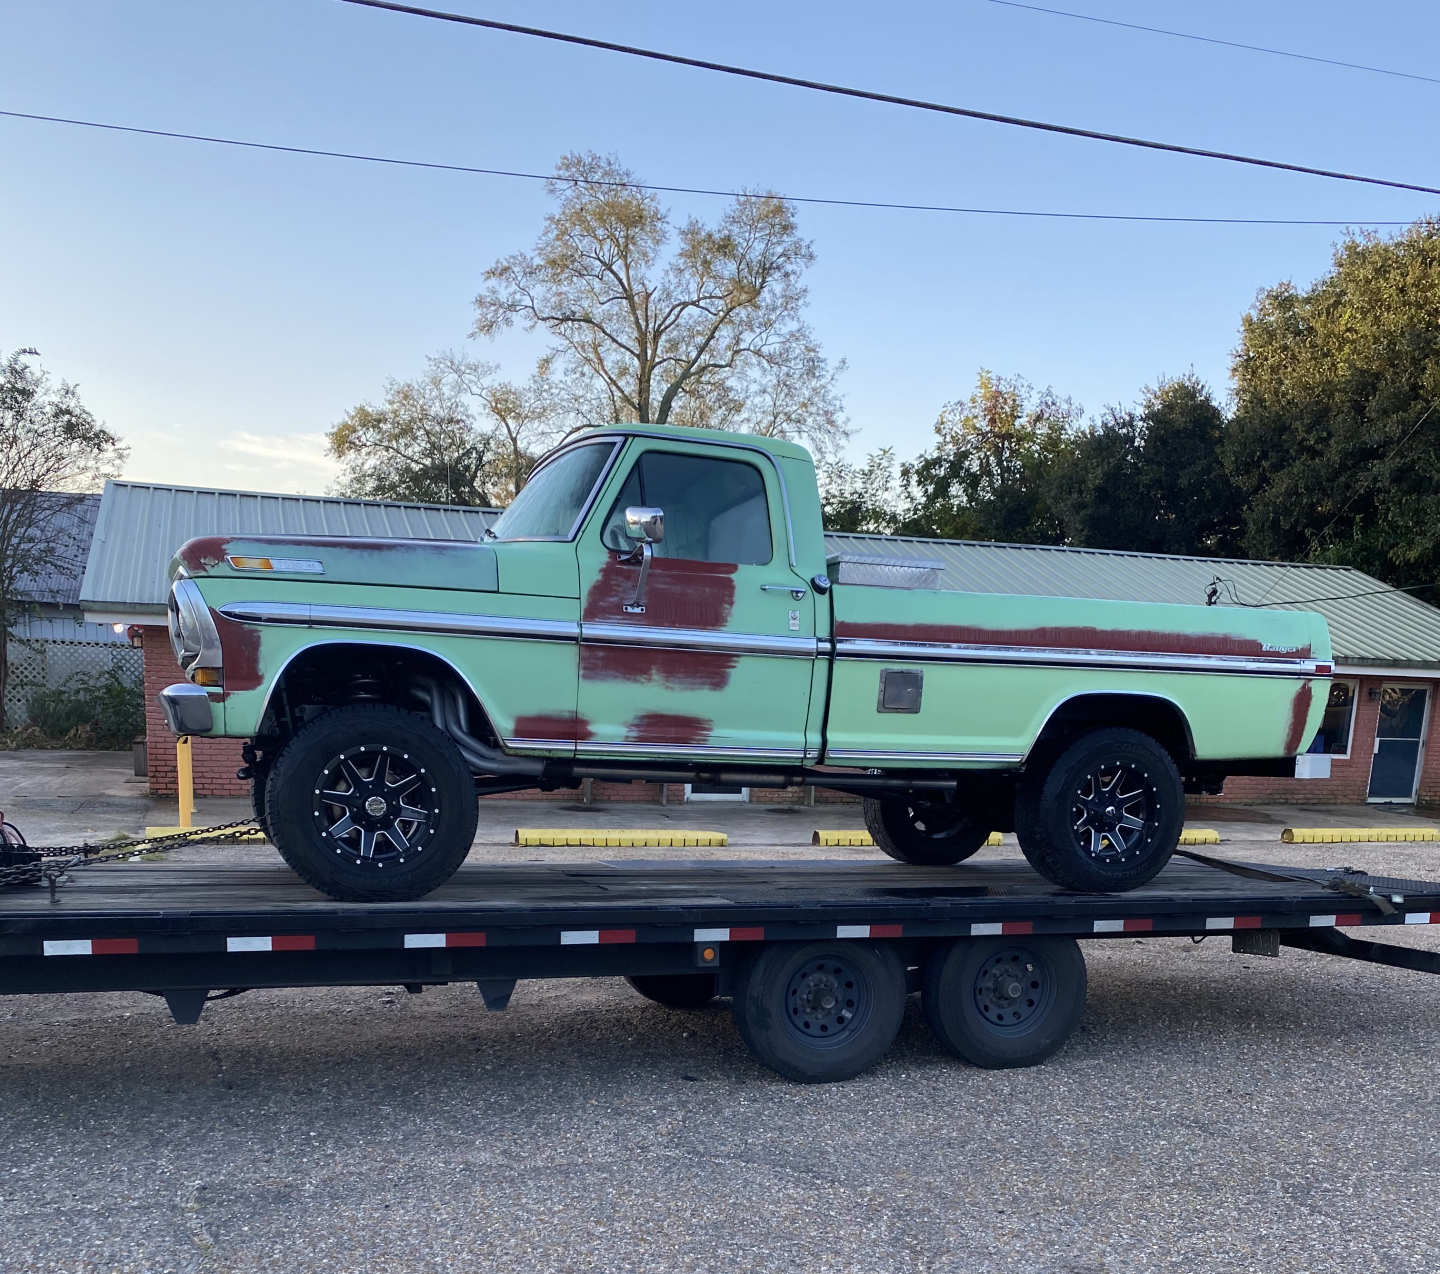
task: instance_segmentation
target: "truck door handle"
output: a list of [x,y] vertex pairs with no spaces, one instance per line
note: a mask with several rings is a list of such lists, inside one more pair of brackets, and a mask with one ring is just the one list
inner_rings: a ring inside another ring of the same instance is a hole
[[767,584],[760,585],[761,590],[769,592],[776,591],[789,593],[792,598],[797,601],[803,600],[806,595],[807,590],[805,586],[788,584]]

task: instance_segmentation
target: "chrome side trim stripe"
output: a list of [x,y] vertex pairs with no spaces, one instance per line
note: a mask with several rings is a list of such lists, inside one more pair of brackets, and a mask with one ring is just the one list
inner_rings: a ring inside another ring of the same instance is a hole
[[395,630],[476,636],[575,642],[579,637],[579,625],[570,621],[340,605],[275,602],[233,602],[220,607],[220,613],[228,618],[245,622],[283,624],[303,626]]
[[733,756],[751,760],[804,761],[803,749],[768,749],[713,745],[675,744],[660,742],[613,742],[593,741],[576,743],[577,755],[587,757],[662,753],[679,757],[695,757],[718,758]]
[[828,748],[825,754],[825,762],[849,760],[868,763],[877,760],[912,761],[935,761],[961,763],[1018,764],[1024,759],[1022,754],[974,753],[931,751],[877,751]]
[[819,647],[815,637],[792,637],[779,635],[731,633],[721,631],[585,622],[582,626],[581,641],[585,644],[650,648],[671,648],[728,653],[816,659]]
[[1222,655],[1091,650],[1067,648],[1047,648],[954,643],[906,642],[840,637],[835,642],[836,658],[848,659],[1051,666],[1076,666],[1154,671],[1202,672],[1228,674],[1255,674],[1289,677],[1317,677],[1318,661],[1306,659],[1267,659]]

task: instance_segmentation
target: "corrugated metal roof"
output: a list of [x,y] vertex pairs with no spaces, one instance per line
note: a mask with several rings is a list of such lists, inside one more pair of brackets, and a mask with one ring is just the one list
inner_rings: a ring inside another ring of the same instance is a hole
[[1349,567],[1165,555],[1103,550],[826,532],[828,551],[941,561],[940,587],[956,591],[1203,604],[1207,586],[1218,575],[1231,586],[1222,589],[1221,604],[1283,603],[1273,608],[1319,611],[1329,624],[1336,662],[1440,668],[1440,610],[1406,594],[1387,590],[1385,583]]
[[81,604],[93,610],[151,610],[163,608],[168,591],[167,567],[176,547],[200,535],[248,534],[311,535],[477,540],[499,514],[494,509],[220,490],[120,481],[106,483],[80,593]]
[[21,572],[17,579],[17,592],[24,600],[47,605],[75,605],[79,600],[81,581],[101,500],[100,495],[37,491],[37,529],[39,537],[55,549],[53,556],[36,570]]

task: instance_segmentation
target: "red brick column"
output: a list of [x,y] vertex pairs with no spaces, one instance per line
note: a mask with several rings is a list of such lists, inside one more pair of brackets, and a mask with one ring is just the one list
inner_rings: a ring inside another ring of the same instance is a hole
[[[164,626],[145,626],[142,648],[144,675],[145,719],[149,793],[160,796],[176,796],[175,737],[166,725],[156,697],[163,687],[186,679],[172,653],[167,632]],[[232,739],[208,739],[196,736],[193,740],[192,756],[195,796],[248,796],[249,784],[235,778],[235,772],[243,763],[239,753],[244,741]]]

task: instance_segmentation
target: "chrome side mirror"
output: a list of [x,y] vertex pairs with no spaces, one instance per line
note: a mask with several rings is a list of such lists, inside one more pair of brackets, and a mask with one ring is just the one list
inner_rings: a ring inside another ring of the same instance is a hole
[[626,531],[630,539],[642,540],[651,544],[662,542],[664,538],[664,511],[658,507],[631,506],[625,509]]
[[626,533],[633,540],[639,541],[631,555],[621,560],[639,563],[639,571],[635,592],[630,603],[623,605],[622,610],[628,614],[645,614],[645,594],[654,544],[664,540],[664,514],[661,508],[642,506],[629,506],[625,510]]

